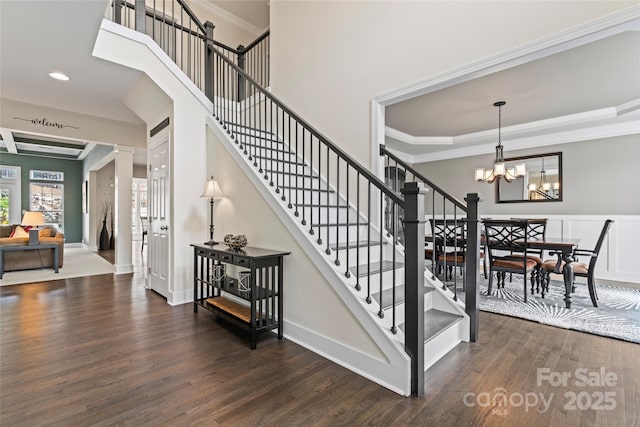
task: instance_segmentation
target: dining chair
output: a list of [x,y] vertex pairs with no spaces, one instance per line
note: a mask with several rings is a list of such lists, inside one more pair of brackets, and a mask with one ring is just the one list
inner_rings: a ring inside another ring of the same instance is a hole
[[142,216],[141,215],[140,220],[142,231],[142,239],[141,252],[142,254],[144,248],[145,242],[145,238],[148,234],[148,217],[146,216]]
[[[527,218],[527,242],[536,241],[544,241],[546,236],[546,229],[548,218]],[[536,267],[531,273],[531,282],[532,284],[531,293],[534,293],[534,281],[536,286],[536,292],[540,292],[541,280],[542,273],[541,268],[543,261],[543,249],[535,249],[527,248],[527,257],[536,262]],[[521,257],[523,254],[512,254],[512,257],[517,258]],[[510,218],[513,220],[518,220],[522,218]]]
[[454,220],[438,219],[429,219],[434,240],[435,256],[432,255],[436,262],[436,267],[439,272],[444,271],[445,275],[445,281],[451,278],[456,267],[458,267],[463,274],[466,257],[466,235],[465,231],[466,219],[464,218]]
[[[489,266],[489,273],[488,294],[492,291],[494,271],[498,282],[496,287],[504,289],[506,273],[521,274],[523,278],[524,302],[527,302],[527,277],[536,267],[536,262],[528,256],[527,246],[528,232],[527,234],[528,223],[526,219],[488,219],[483,221],[486,245],[488,250]],[[522,254],[518,257],[514,257],[514,254]]]
[[[598,307],[597,302],[598,298],[594,276],[596,263],[606,237],[610,229],[611,225],[614,221],[607,218],[601,230],[599,237],[593,250],[588,250],[577,248],[573,251],[573,257],[575,261],[571,264],[573,268],[574,277],[583,277],[587,278],[587,283],[590,297],[594,307]],[[546,290],[547,293],[550,279],[550,273],[554,272],[558,260],[547,260],[541,265],[542,275],[542,283],[543,297]],[[589,263],[578,262],[579,256],[589,256]],[[564,268],[564,261],[562,261],[560,267],[560,273]],[[574,280],[572,292],[575,290],[575,282]]]

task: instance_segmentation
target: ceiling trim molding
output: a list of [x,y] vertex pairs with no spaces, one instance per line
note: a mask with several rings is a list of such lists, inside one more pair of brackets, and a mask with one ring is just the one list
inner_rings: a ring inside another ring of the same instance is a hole
[[208,2],[198,2],[197,6],[203,9],[207,9],[209,12],[213,13],[226,20],[257,36],[262,34],[265,30],[260,29],[259,27],[216,5],[212,3]]
[[418,136],[414,136],[409,134],[390,127],[385,125],[385,136],[399,141],[405,143],[413,145],[449,145],[454,143],[454,137],[436,137]]
[[[507,138],[525,135],[534,136],[530,134],[537,133],[539,137],[545,130],[548,134],[554,129],[602,120],[613,119],[640,109],[640,99],[636,99],[621,105],[583,112],[504,127],[501,128],[502,135]],[[497,128],[448,137],[414,136],[385,125],[385,136],[403,143],[413,145],[458,145],[464,143],[484,142],[488,139],[494,139],[498,131]]]
[[383,93],[373,98],[378,102],[384,105],[389,105],[400,102],[481,77],[538,59],[629,30],[637,30],[640,25],[640,4],[631,7],[546,37],[466,65],[425,80],[412,83],[389,92]]
[[[530,136],[509,140],[505,147],[508,151],[517,150],[569,143],[600,139],[636,134],[640,134],[640,122],[636,121],[626,122],[560,132],[552,133],[536,136]],[[420,163],[480,155],[495,153],[495,142],[486,143],[486,144],[422,154],[414,155],[410,156],[412,164]],[[508,153],[504,155],[508,157]]]
[[8,153],[13,154],[18,154],[14,139],[11,130],[4,128],[0,128],[0,133],[5,144],[6,150],[7,148]]

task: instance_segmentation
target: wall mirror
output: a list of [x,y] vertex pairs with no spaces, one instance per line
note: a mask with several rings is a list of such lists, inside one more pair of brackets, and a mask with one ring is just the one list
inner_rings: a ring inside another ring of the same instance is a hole
[[562,152],[510,158],[504,159],[507,167],[517,164],[524,163],[526,168],[526,176],[507,182],[501,179],[497,181],[496,190],[496,203],[546,202],[553,202],[562,201],[563,186],[562,185]]

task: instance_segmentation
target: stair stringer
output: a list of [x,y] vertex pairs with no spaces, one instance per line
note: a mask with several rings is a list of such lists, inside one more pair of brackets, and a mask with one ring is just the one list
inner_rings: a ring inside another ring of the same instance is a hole
[[404,335],[399,331],[395,336],[387,327],[382,327],[377,314],[377,304],[366,304],[360,293],[348,284],[343,272],[328,259],[324,251],[301,225],[299,220],[268,184],[248,162],[236,143],[213,117],[209,116],[206,120],[207,125],[230,155],[260,193],[264,199],[312,261],[338,296],[353,314],[362,327],[375,343],[387,360],[381,360],[295,324],[284,319],[284,333],[287,338],[395,392],[406,396],[410,395],[410,358],[404,350]]

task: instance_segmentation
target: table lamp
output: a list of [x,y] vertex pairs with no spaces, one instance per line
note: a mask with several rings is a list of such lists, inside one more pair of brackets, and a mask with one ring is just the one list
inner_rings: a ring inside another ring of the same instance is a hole
[[215,200],[223,199],[224,196],[216,180],[212,176],[207,182],[203,191],[201,198],[210,198],[210,224],[209,228],[210,234],[210,238],[208,242],[205,242],[205,244],[210,245],[216,245],[219,243],[213,239],[214,232],[213,215],[213,208]]
[[39,245],[39,231],[37,226],[45,224],[44,218],[42,212],[32,211],[26,211],[22,219],[22,225],[30,226],[34,227],[29,230],[29,245]]

